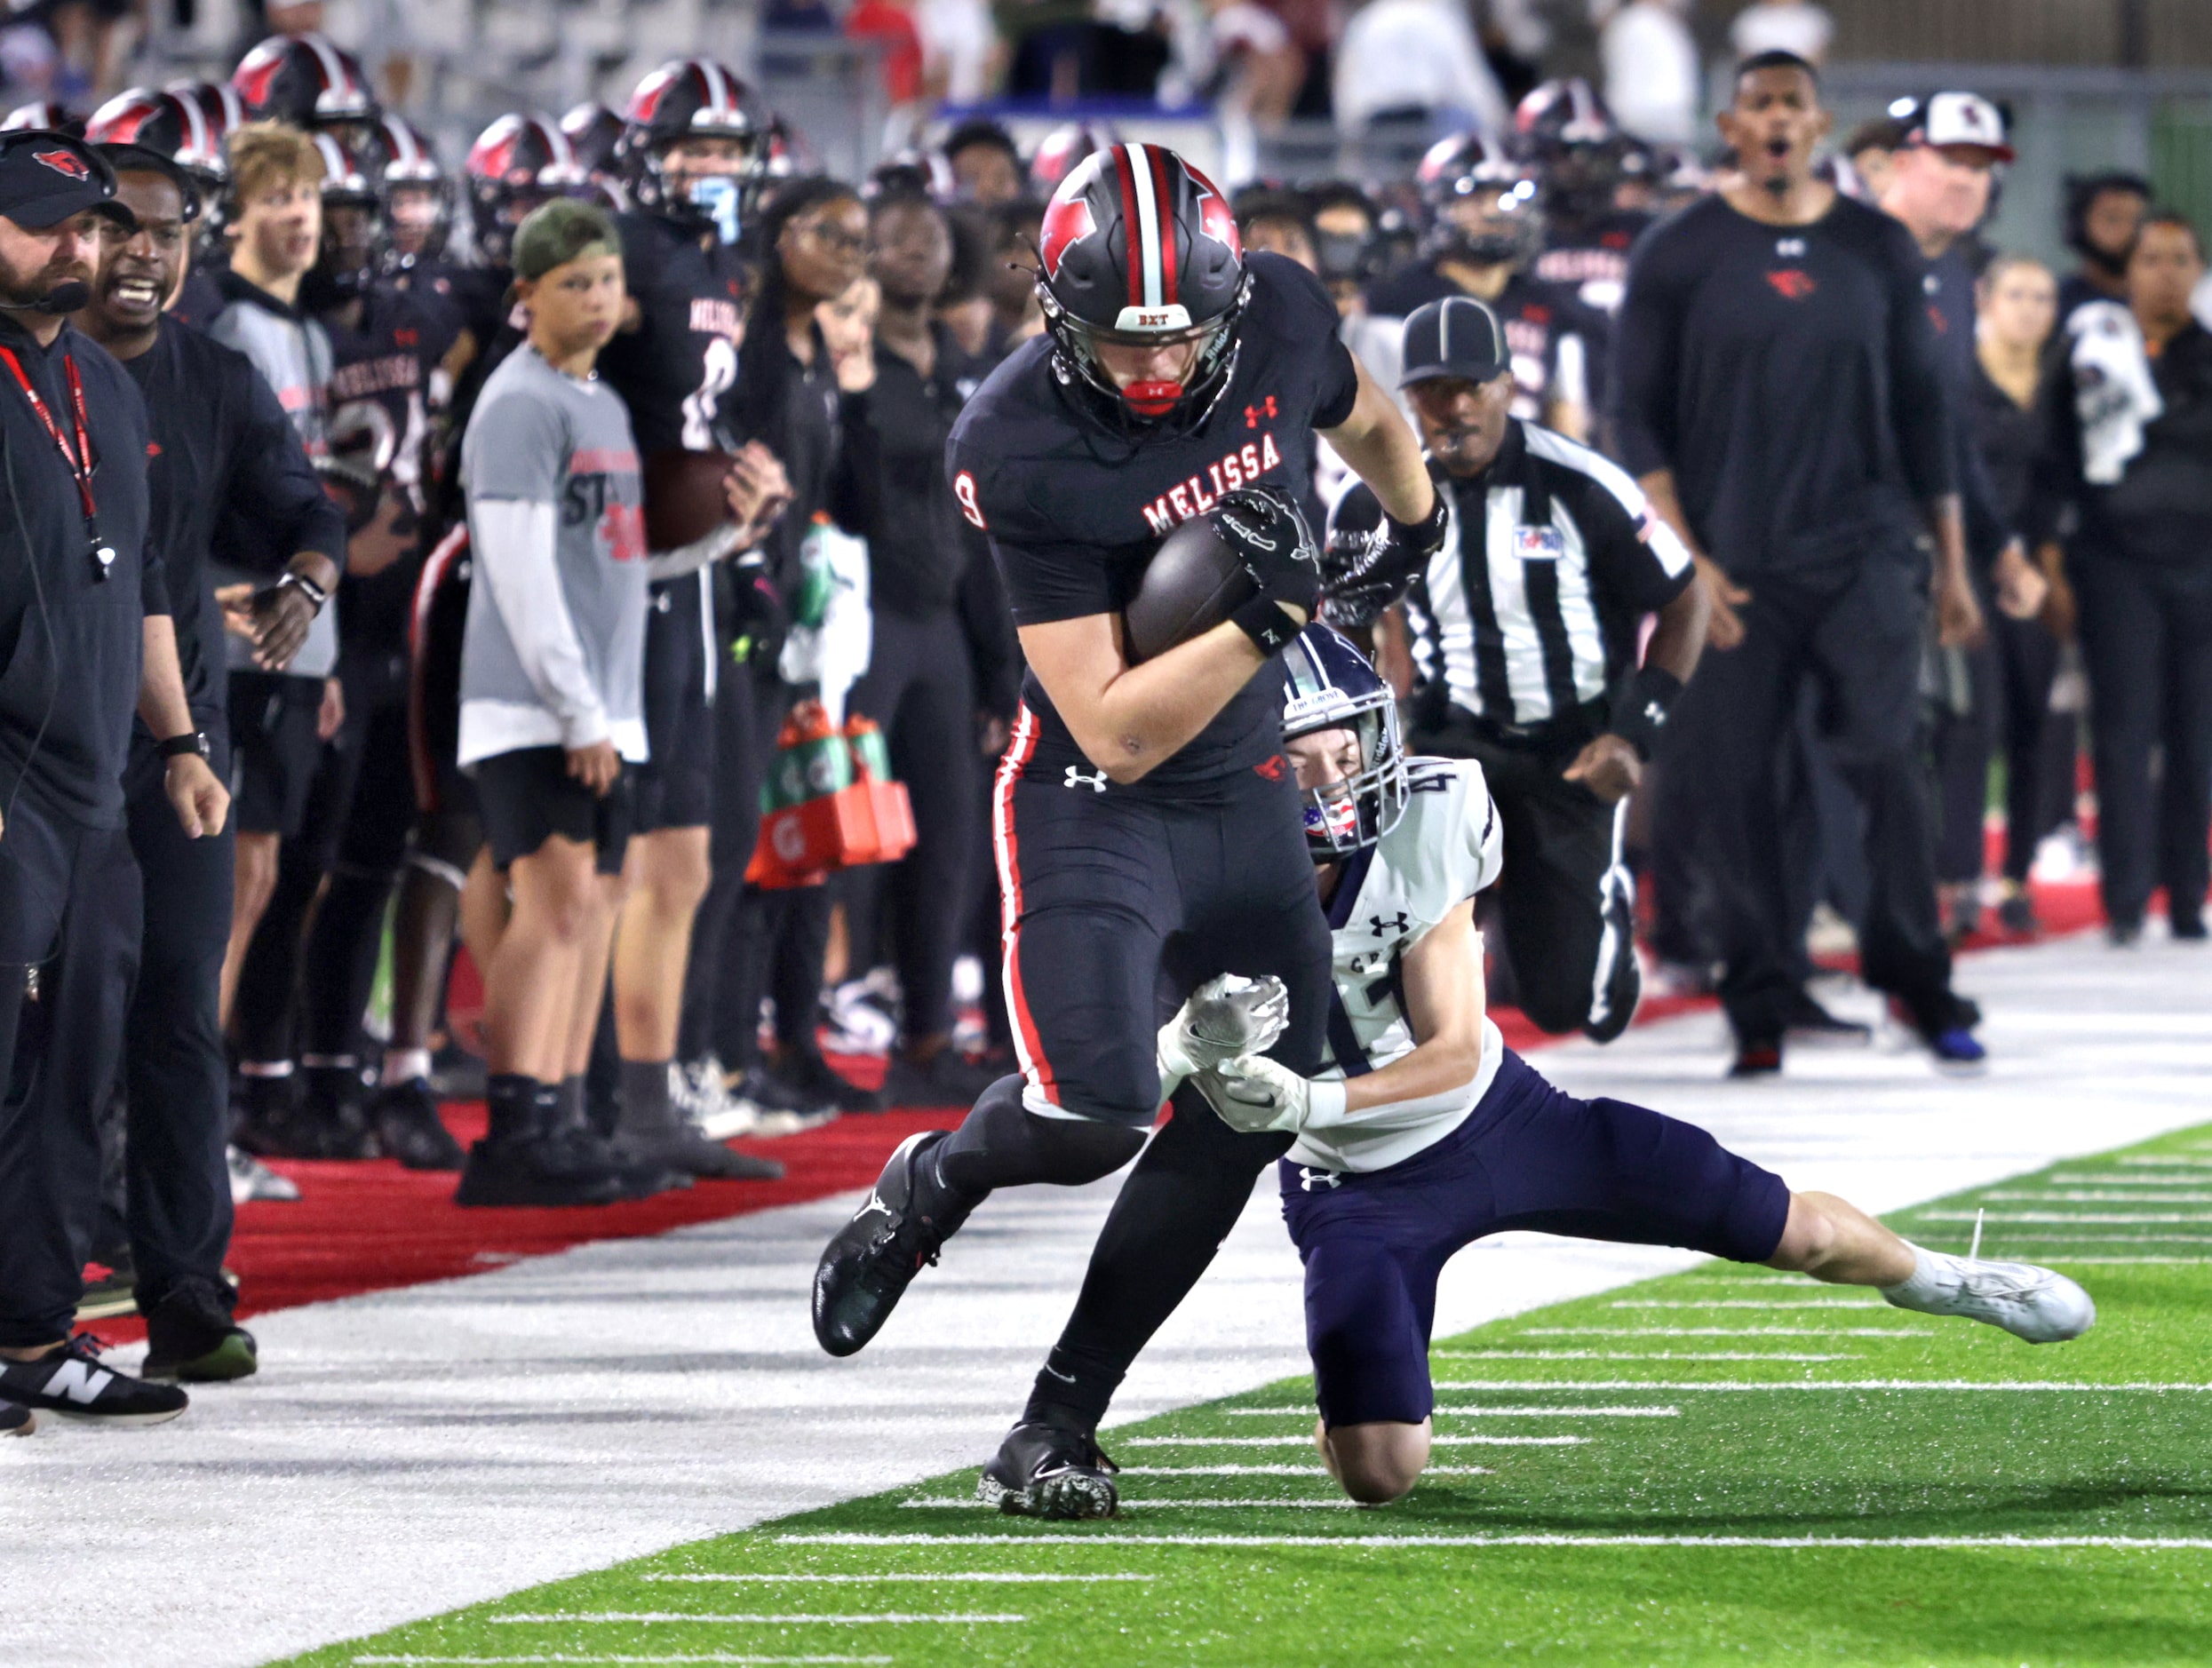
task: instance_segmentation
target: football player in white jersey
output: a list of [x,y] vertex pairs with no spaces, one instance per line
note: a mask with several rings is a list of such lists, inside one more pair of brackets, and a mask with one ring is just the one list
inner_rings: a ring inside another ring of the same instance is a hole
[[1961,1258],[1914,1246],[1840,1197],[1790,1191],[1778,1177],[1723,1148],[1700,1128],[1617,1100],[1581,1100],[1556,1090],[1509,1048],[1485,1013],[1482,938],[1473,925],[1473,895],[1497,878],[1505,856],[1480,766],[1472,761],[1405,757],[1392,694],[1348,641],[1317,624],[1289,649],[1284,744],[1303,796],[1307,835],[1335,943],[1327,1066],[1308,1079],[1262,1056],[1285,1005],[1273,981],[1224,978],[1202,988],[1159,1034],[1161,1074],[1166,1085],[1191,1077],[1221,1117],[1239,1130],[1293,1132],[1298,1139],[1280,1164],[1285,1217],[1306,1267],[1305,1303],[1320,1416],[1316,1441],[1330,1470],[1354,1500],[1381,1504],[1410,1490],[1428,1459],[1433,1396],[1427,1362],[1436,1280],[1449,1257],[1482,1236],[1511,1228],[1688,1249],[1878,1290],[1894,1306],[1985,1321],[2033,1343],[2073,1338],[2095,1322],[2090,1297],[2066,1276],[2036,1266]]

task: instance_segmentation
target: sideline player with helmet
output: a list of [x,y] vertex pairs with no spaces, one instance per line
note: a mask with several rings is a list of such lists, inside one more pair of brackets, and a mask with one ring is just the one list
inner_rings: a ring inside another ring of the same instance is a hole
[[[2033,1344],[2076,1338],[2095,1322],[2094,1304],[2078,1284],[2050,1269],[1924,1251],[1834,1195],[1791,1192],[1780,1177],[1724,1148],[1701,1128],[1616,1099],[1585,1100],[1558,1091],[1508,1047],[1485,1013],[1483,941],[1473,923],[1473,897],[1500,873],[1502,824],[1476,762],[1404,757],[1391,691],[1347,641],[1316,625],[1289,652],[1282,742],[1296,779],[1316,881],[1333,930],[1334,991],[1328,1067],[1306,1077],[1253,1051],[1236,1058],[1238,1014],[1225,1003],[1191,1002],[1161,1034],[1163,1057],[1180,1056],[1222,1119],[1240,1131],[1295,1137],[1279,1168],[1285,1215],[1305,1266],[1305,1303],[1323,1460],[1352,1499],[1377,1505],[1408,1492],[1429,1458],[1433,1401],[1428,1354],[1437,1278],[1451,1255],[1490,1234],[1515,1230],[1684,1248],[1879,1291],[1898,1307],[1989,1322]],[[1264,989],[1240,994],[1245,1014],[1274,1011]],[[1253,1027],[1244,1041],[1264,1046],[1270,1022]]]
[[[1022,1071],[992,1084],[958,1131],[911,1138],[895,1152],[863,1208],[824,1251],[814,1290],[816,1337],[832,1354],[852,1354],[877,1332],[914,1275],[991,1190],[1025,1183],[1085,1184],[1145,1151],[1106,1224],[1076,1309],[984,1483],[1005,1509],[1040,1516],[1102,1516],[1116,1500],[1094,1433],[1131,1361],[1203,1273],[1283,1136],[1238,1136],[1186,1097],[1149,1148],[1143,1139],[1160,1105],[1154,996],[1164,970],[1186,989],[1226,972],[1279,974],[1287,988],[1287,1025],[1276,1052],[1292,1071],[1316,1070],[1322,1057],[1329,953],[1279,741],[1280,655],[1317,606],[1320,572],[1293,499],[1309,478],[1317,431],[1374,489],[1389,515],[1351,583],[1385,594],[1434,555],[1444,512],[1397,409],[1336,340],[1336,310],[1317,279],[1284,258],[1242,253],[1227,199],[1180,155],[1134,143],[1086,159],[1047,208],[1038,282],[1048,334],[1015,350],[971,400],[953,433],[947,465],[959,504],[991,540],[1030,666],[1024,703],[998,778],[994,806],[1007,988]],[[1247,568],[1256,592],[1222,624],[1132,666],[1120,618],[1159,540],[1181,522],[1201,516]]]
[[1603,99],[1581,76],[1546,82],[1524,97],[1516,110],[1516,148],[1544,180],[1546,215],[1544,247],[1532,264],[1532,275],[1573,294],[1585,306],[1607,316],[1617,312],[1626,287],[1629,250],[1636,237],[1656,217],[1647,210],[1619,206],[1618,195],[1628,145]]
[[1369,290],[1367,312],[1379,318],[1402,320],[1427,303],[1467,294],[1488,305],[1502,323],[1512,355],[1516,392],[1514,415],[1582,441],[1587,438],[1595,401],[1591,366],[1605,334],[1605,322],[1576,301],[1570,292],[1529,276],[1525,268],[1543,247],[1545,195],[1535,171],[1478,132],[1440,140],[1424,157],[1418,172],[1422,196],[1433,218],[1422,244],[1423,261],[1396,272]]
[[[764,176],[766,114],[744,82],[714,60],[686,58],[664,65],[641,82],[628,106],[620,151],[636,209],[618,218],[631,306],[623,329],[599,358],[601,372],[626,403],[645,464],[648,529],[663,523],[660,491],[686,453],[725,454],[739,472],[776,468],[760,448],[742,450],[724,405],[736,385],[745,282],[736,242]],[[613,994],[619,1071],[619,1133],[627,1145],[645,1144],[696,1176],[758,1178],[781,1170],[702,1138],[671,1102],[693,1084],[675,1064],[695,918],[712,879],[711,834],[715,782],[717,653],[713,565],[739,555],[737,529],[727,520],[685,546],[653,550],[644,664],[648,757],[634,774],[633,830],[626,868],[627,894],[614,941]]]

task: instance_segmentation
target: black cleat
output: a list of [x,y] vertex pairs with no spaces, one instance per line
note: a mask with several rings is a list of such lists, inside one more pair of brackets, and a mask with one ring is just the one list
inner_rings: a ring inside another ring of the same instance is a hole
[[462,1207],[554,1207],[605,1205],[635,1196],[629,1170],[601,1146],[572,1139],[569,1131],[529,1131],[504,1139],[489,1136],[474,1143],[467,1155],[454,1202]]
[[943,1206],[934,1218],[913,1211],[917,1167],[948,1135],[935,1130],[909,1136],[896,1148],[862,1207],[826,1246],[817,1267],[813,1289],[813,1320],[817,1340],[827,1354],[842,1358],[858,1352],[877,1334],[920,1268],[937,1261],[942,1243],[959,1229],[971,1208],[946,1192]]
[[703,1135],[694,1125],[683,1121],[655,1133],[619,1131],[611,1144],[616,1154],[636,1166],[677,1172],[698,1180],[775,1180],[784,1175],[782,1163],[736,1151]]
[[148,1349],[140,1374],[150,1381],[218,1382],[246,1378],[258,1370],[258,1347],[252,1335],[232,1319],[233,1292],[220,1282],[201,1279],[180,1280],[147,1308]]
[[439,1114],[439,1103],[426,1080],[419,1078],[379,1090],[370,1104],[369,1118],[382,1151],[412,1172],[453,1172],[462,1169],[465,1156],[461,1146],[445,1127]]
[[1113,1479],[1119,1467],[1101,1450],[1094,1434],[1041,1423],[1017,1423],[979,1478],[975,1497],[1007,1514],[1056,1520],[1104,1519],[1118,1513],[1118,1489]]
[[1873,1026],[1835,1014],[1802,989],[1792,998],[1786,1015],[1786,1037],[1791,1043],[1822,1043],[1858,1045],[1871,1044],[1874,1034]]
[[789,1049],[770,1069],[770,1075],[801,1099],[831,1105],[842,1113],[880,1113],[889,1105],[883,1092],[862,1088],[834,1069],[820,1053],[809,1049]]
[[315,1155],[328,1159],[357,1160],[378,1156],[378,1149],[362,1108],[362,1084],[360,1071],[352,1066],[310,1066],[300,1068],[299,1122],[319,1150]]
[[90,1334],[79,1333],[57,1351],[30,1362],[0,1362],[0,1402],[12,1402],[37,1413],[48,1413],[109,1426],[139,1426],[163,1422],[182,1414],[190,1404],[185,1393],[172,1386],[149,1383],[100,1364],[99,1343]]

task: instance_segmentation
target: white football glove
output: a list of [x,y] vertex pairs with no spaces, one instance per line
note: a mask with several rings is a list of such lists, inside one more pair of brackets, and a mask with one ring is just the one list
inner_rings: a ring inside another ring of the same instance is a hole
[[1200,985],[1158,1035],[1158,1060],[1163,1077],[1189,1078],[1239,1056],[1261,1053],[1275,1044],[1287,1023],[1287,991],[1282,981],[1270,974],[1255,980],[1226,973]]
[[1245,1132],[1295,1132],[1310,1124],[1339,1122],[1343,1115],[1346,1095],[1341,1082],[1309,1079],[1267,1058],[1247,1054],[1229,1060],[1197,1078],[1198,1088],[1219,1116],[1232,1127]]

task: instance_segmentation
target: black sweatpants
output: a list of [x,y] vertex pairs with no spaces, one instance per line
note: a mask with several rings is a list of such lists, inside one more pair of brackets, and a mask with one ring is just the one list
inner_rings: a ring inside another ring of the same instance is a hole
[[[225,1155],[228,1113],[227,1070],[219,1019],[219,979],[231,922],[236,836],[228,821],[220,835],[187,838],[165,792],[166,764],[144,735],[135,737],[124,779],[130,846],[145,883],[141,960],[128,1013],[129,1046],[123,1055],[126,1111],[123,1157],[125,1213],[141,1309],[155,1306],[172,1283],[187,1278],[219,1279],[235,1216]],[[196,714],[211,740],[213,770],[227,777],[229,745],[219,719]]]
[[28,1347],[60,1341],[70,1333],[99,1210],[101,1179],[98,1116],[111,1094],[140,942],[140,880],[125,828],[90,829],[54,817],[27,795],[18,795],[0,837],[0,1057],[7,1068],[0,1091],[0,1346]]
[[2154,886],[2164,885],[2176,915],[2200,909],[2208,887],[2208,823],[2212,821],[2212,571],[2168,568],[2103,551],[2074,551],[2068,562],[2080,607],[2080,631],[2090,687],[2102,894],[2107,918],[2117,924],[2140,923]]
[[1675,708],[1669,764],[1693,777],[1704,836],[1701,865],[1723,971],[1720,993],[1739,1038],[1780,1037],[1795,990],[1794,923],[1774,766],[1808,679],[1818,693],[1819,728],[1863,812],[1869,891],[1859,927],[1863,977],[1872,986],[1898,996],[1923,1027],[1954,1023],[1949,957],[1935,907],[1933,811],[1920,743],[1920,666],[1927,614],[1925,559],[1910,547],[1817,573],[1759,575],[1742,612],[1747,636],[1736,648],[1708,654]]
[[894,775],[907,787],[913,811],[917,844],[903,861],[860,871],[855,913],[872,913],[877,896],[887,897],[908,1039],[949,1034],[952,1027],[951,984],[967,905],[974,854],[980,842],[975,703],[970,648],[957,613],[946,607],[918,619],[881,608],[875,613],[870,670],[850,693],[848,711],[874,719],[886,734]]
[[1480,732],[1465,715],[1454,711],[1443,726],[1413,734],[1412,751],[1478,761],[1501,819],[1506,865],[1495,893],[1502,918],[1504,945],[1520,1007],[1540,1029],[1556,1035],[1586,1029],[1600,1042],[1618,1037],[1632,1019],[1641,989],[1634,941],[1635,883],[1621,856],[1627,803],[1608,804],[1562,774],[1587,737],[1579,734],[1555,743],[1508,746]]

